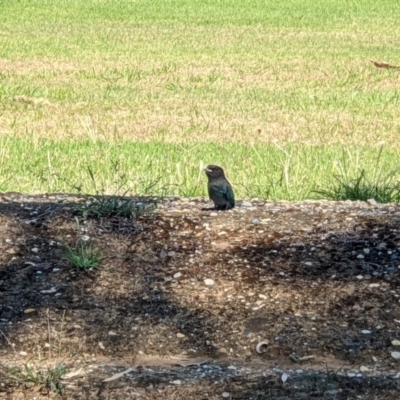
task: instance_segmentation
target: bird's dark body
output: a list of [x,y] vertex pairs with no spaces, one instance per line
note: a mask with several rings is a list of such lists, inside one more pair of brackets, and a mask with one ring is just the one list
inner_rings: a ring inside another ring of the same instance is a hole
[[225,210],[229,209],[234,208],[235,204],[235,200],[233,191],[232,187],[229,182],[226,178],[224,172],[222,168],[214,165],[209,165],[205,170],[206,174],[208,178],[208,193],[210,198],[214,203],[216,209]]

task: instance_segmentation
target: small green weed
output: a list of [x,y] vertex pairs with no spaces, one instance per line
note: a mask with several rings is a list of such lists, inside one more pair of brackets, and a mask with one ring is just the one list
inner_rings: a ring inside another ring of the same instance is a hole
[[121,217],[135,220],[147,213],[153,211],[156,207],[156,201],[153,200],[144,202],[122,196],[115,195],[113,196],[88,196],[85,203],[76,207],[76,211],[82,214],[85,219],[89,218],[116,217]]
[[[77,206],[75,210],[82,215],[84,219],[93,218],[108,218],[119,217],[136,220],[141,216],[152,211],[156,208],[157,199],[150,197],[143,201],[136,198],[128,197],[126,195],[130,180],[125,173],[121,173],[121,164],[117,161],[111,161],[111,167],[114,172],[116,177],[113,186],[115,187],[114,194],[106,196],[104,187],[100,188],[91,167],[87,168],[96,196],[92,196],[87,194],[82,194],[86,199],[85,204]],[[157,181],[145,182],[145,189],[148,194],[157,188]],[[80,187],[74,186],[81,193],[82,191]],[[123,194],[117,194],[124,190]]]
[[67,245],[67,251],[65,255],[65,259],[78,269],[85,270],[94,268],[98,268],[101,258],[101,250],[95,246],[92,242],[88,242],[81,239],[79,239],[74,249]]
[[394,181],[394,176],[399,170],[394,170],[382,179],[377,178],[373,180],[367,178],[364,170],[363,169],[357,178],[349,179],[344,176],[335,176],[335,182],[327,189],[322,189],[316,190],[313,192],[327,199],[339,201],[342,200],[357,200],[366,201],[369,199],[374,199],[380,203],[390,203],[400,201],[400,184],[398,181]]
[[341,368],[336,371],[328,370],[328,368],[326,365],[326,372],[318,372],[312,373],[307,377],[309,378],[310,390],[316,394],[323,395],[326,391],[334,389],[337,384],[338,378],[338,374],[341,370]]
[[13,367],[11,368],[1,367],[1,373],[6,379],[29,387],[32,384],[39,386],[40,390],[57,393],[57,394],[62,395],[63,391],[62,376],[66,373],[68,369],[66,365],[62,363],[58,363],[52,367],[50,366],[45,367],[34,363],[27,362],[21,367]]

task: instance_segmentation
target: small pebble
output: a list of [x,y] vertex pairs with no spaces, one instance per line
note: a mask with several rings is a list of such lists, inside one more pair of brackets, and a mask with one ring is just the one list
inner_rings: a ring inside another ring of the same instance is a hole
[[400,341],[396,339],[394,340],[392,340],[391,343],[393,346],[400,346]]
[[400,360],[400,352],[395,352],[397,351],[391,353],[392,358],[397,359],[395,360]]
[[185,335],[181,333],[177,333],[177,338],[184,338],[185,336]]
[[170,251],[166,254],[170,257],[176,256],[174,255],[176,254],[175,251]]
[[369,285],[370,288],[380,287],[380,284],[378,283],[372,283],[370,284]]
[[31,252],[36,253],[40,252],[38,251],[40,250],[36,247],[35,247],[31,249]]
[[205,279],[204,282],[207,286],[211,286],[215,284],[213,283],[215,283],[213,279]]
[[20,350],[19,355],[23,356],[27,356],[27,352],[23,351],[21,351]]
[[172,384],[177,385],[181,385],[182,381],[181,383],[181,380],[175,380],[171,382]]
[[252,203],[247,201],[243,201],[242,203],[242,207],[252,207],[253,205]]
[[369,330],[362,330],[361,333],[365,334],[365,335],[373,333]]
[[227,399],[229,399],[231,396],[229,392],[223,392],[222,394],[222,398]]
[[182,275],[182,273],[180,272],[178,272],[174,274],[173,277],[175,279],[177,279],[181,277]]

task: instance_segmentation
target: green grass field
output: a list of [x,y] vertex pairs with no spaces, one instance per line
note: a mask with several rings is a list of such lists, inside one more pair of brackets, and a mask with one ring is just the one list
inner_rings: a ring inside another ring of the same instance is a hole
[[[88,193],[100,188],[111,194],[118,188],[119,174],[125,173],[128,180],[124,189],[139,195],[150,191],[192,196],[205,195],[205,178],[200,170],[204,164],[217,163],[225,167],[239,197],[255,197],[292,200],[310,198],[312,189],[328,186],[335,175],[344,170],[351,178],[365,169],[368,175],[387,174],[399,166],[400,107],[400,69],[377,69],[369,60],[386,61],[393,65],[400,65],[398,49],[400,4],[397,0],[372,1],[316,0],[285,1],[227,0],[216,1],[184,0],[151,1],[105,0],[2,0],[0,6],[0,190],[34,192],[72,191],[78,186]],[[88,168],[95,173],[97,189],[89,176]]]

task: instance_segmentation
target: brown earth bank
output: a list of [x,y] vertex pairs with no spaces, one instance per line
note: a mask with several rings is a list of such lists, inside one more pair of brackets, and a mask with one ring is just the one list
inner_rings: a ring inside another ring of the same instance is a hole
[[[167,198],[162,200],[155,211],[134,221],[116,217],[85,220],[75,209],[86,200],[80,197],[60,194],[32,196],[14,193],[1,195],[0,203],[0,399],[206,399],[397,399],[400,386],[400,276],[400,205],[380,205],[373,202],[332,202],[328,201],[266,202],[255,199],[239,202],[234,210],[219,212],[203,208],[212,206],[205,199]],[[78,239],[91,241],[103,251],[100,268],[86,271],[78,270],[65,259],[66,246],[74,246]],[[62,377],[63,394],[59,395],[26,378],[28,371],[38,374],[61,365],[67,369]]]

